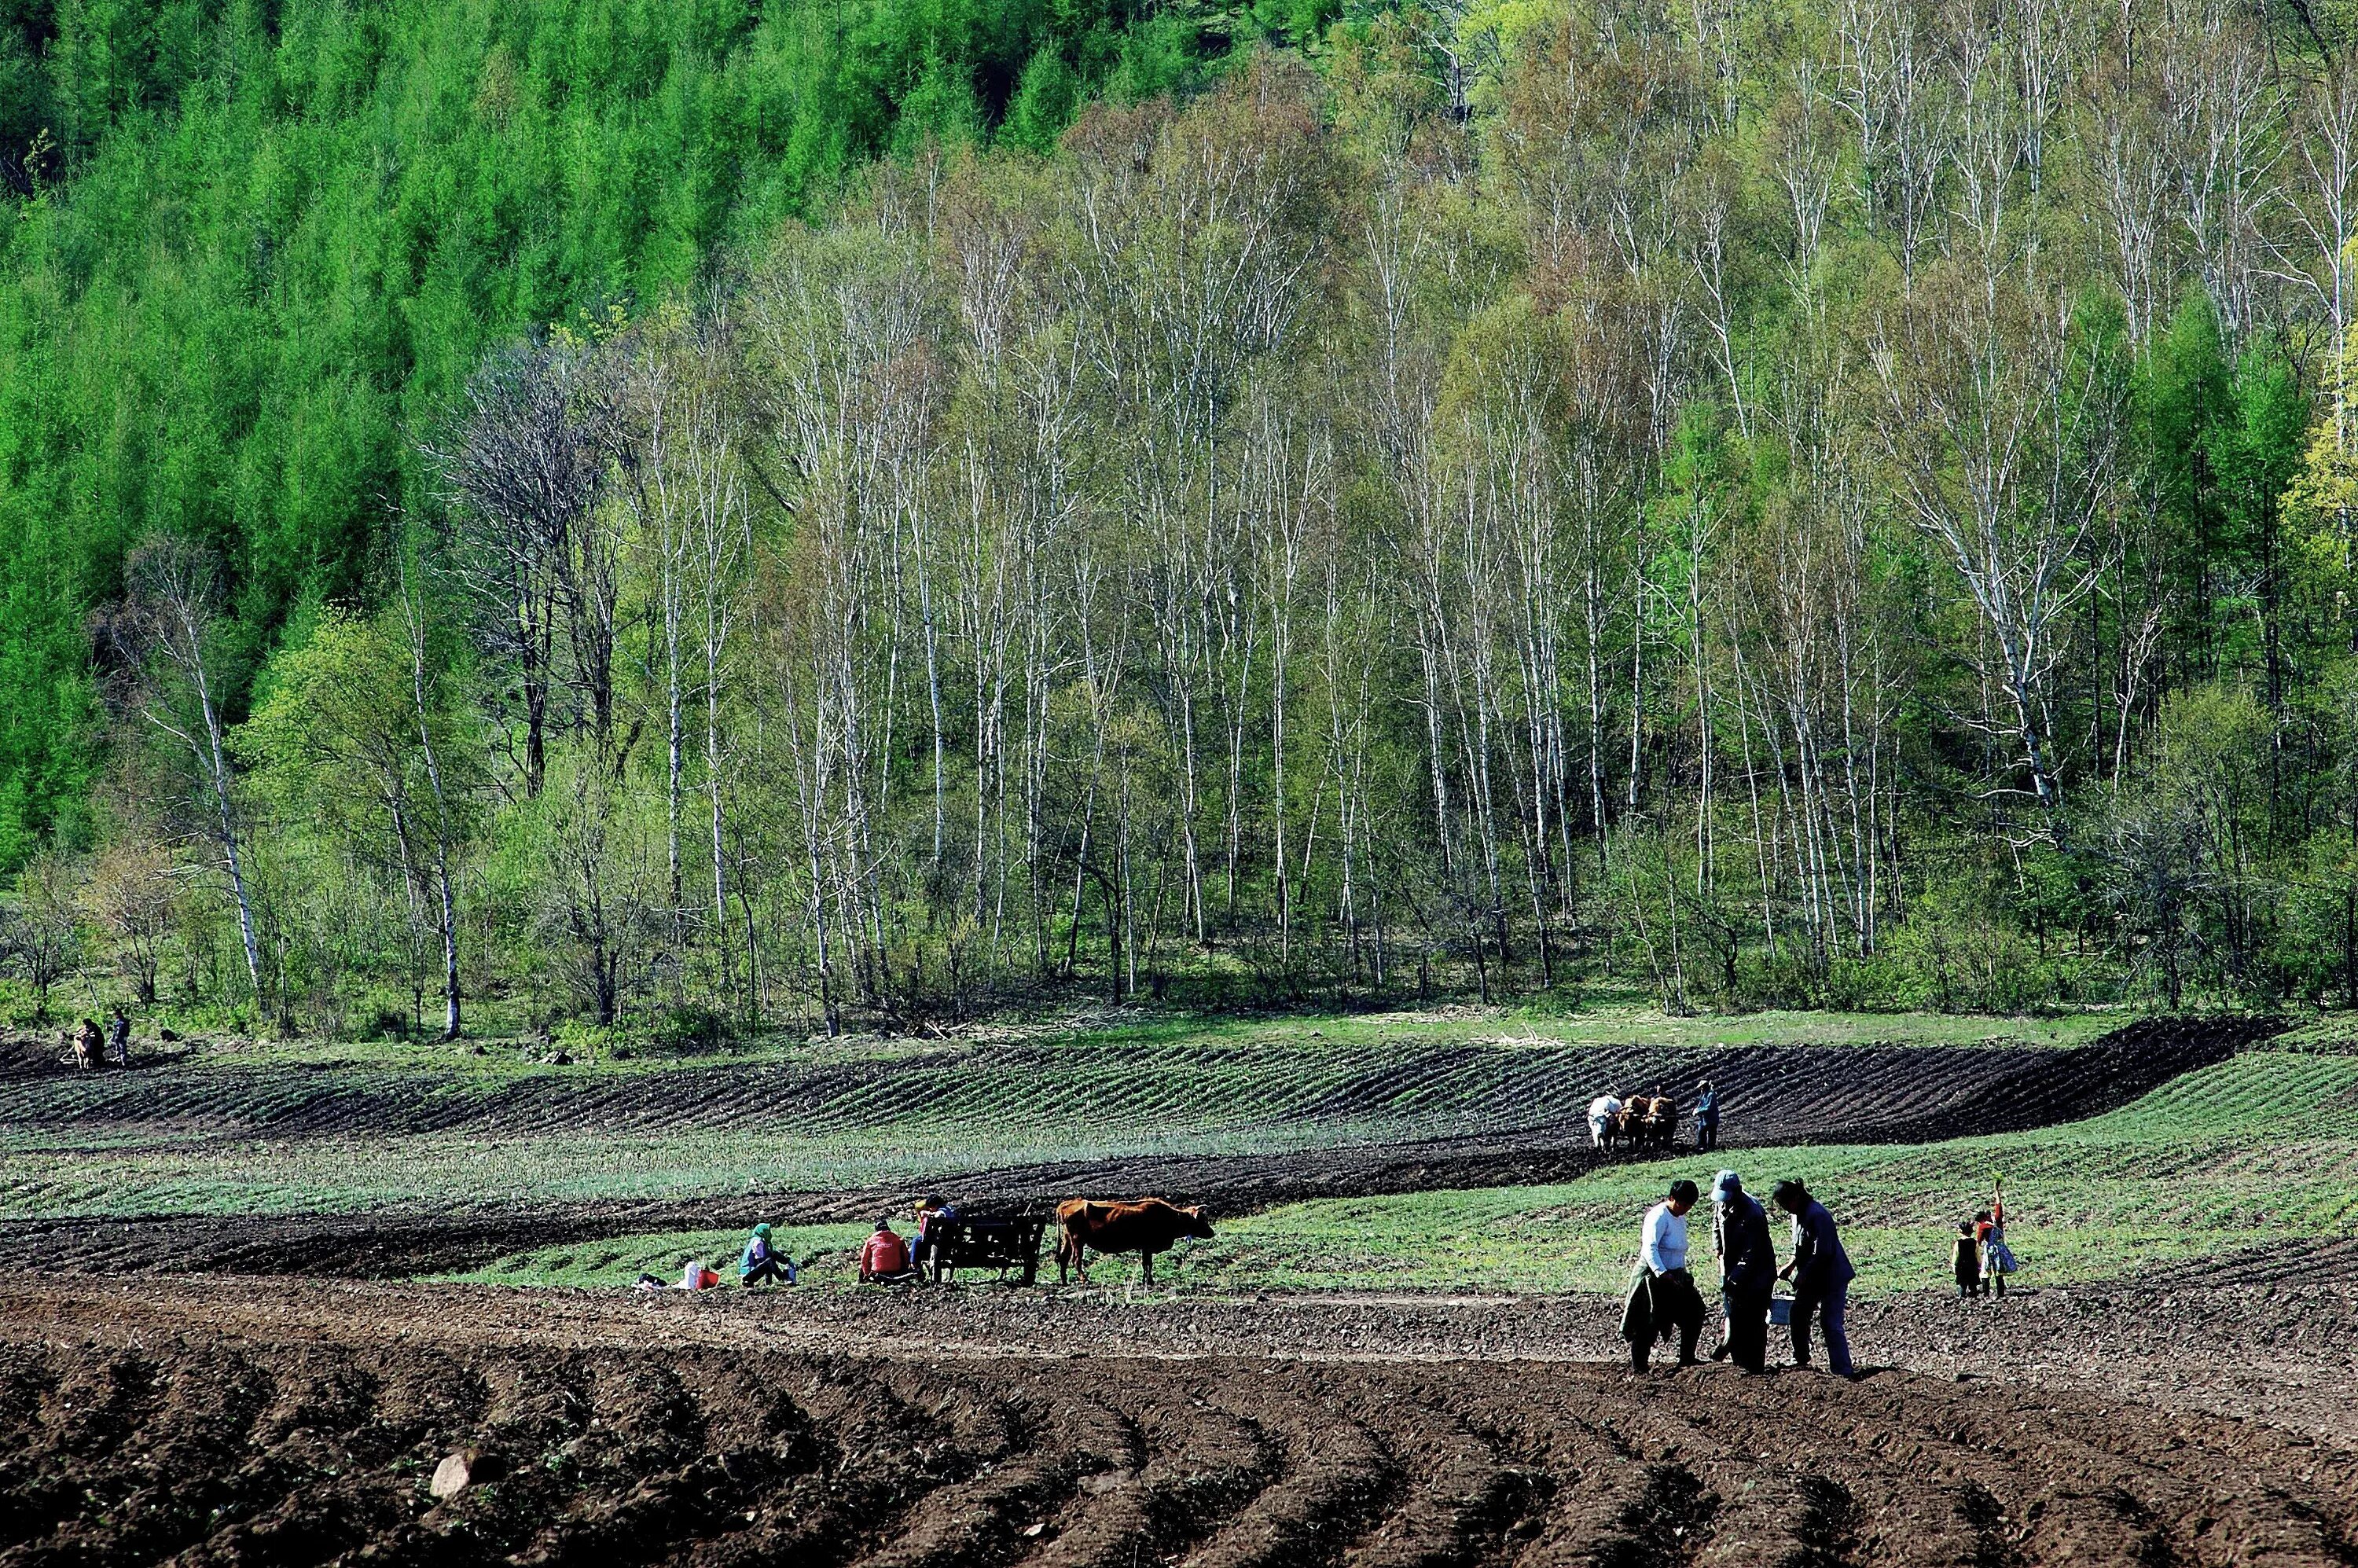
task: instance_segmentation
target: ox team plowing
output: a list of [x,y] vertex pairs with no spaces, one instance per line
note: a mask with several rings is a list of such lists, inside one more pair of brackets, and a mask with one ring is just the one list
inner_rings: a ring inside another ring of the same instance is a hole
[[[1640,1152],[1667,1150],[1671,1147],[1682,1118],[1677,1098],[1657,1087],[1622,1097],[1609,1092],[1597,1096],[1588,1106],[1587,1121],[1593,1148],[1607,1151],[1621,1148]],[[1714,1085],[1707,1080],[1701,1085],[1694,1117],[1696,1150],[1705,1151],[1717,1147],[1722,1103]]]
[[[1153,1284],[1155,1258],[1184,1239],[1210,1239],[1215,1235],[1201,1206],[1182,1206],[1159,1196],[1127,1199],[1074,1198],[1057,1204],[1052,1219],[1035,1210],[966,1210],[936,1194],[914,1205],[911,1238],[904,1241],[887,1217],[880,1221],[860,1255],[858,1278],[862,1284],[895,1284],[951,1280],[959,1270],[995,1270],[1001,1281],[1031,1284],[1037,1279],[1039,1246],[1053,1224],[1059,1283],[1088,1282],[1087,1253],[1137,1253],[1143,1284]],[[1644,1093],[1598,1095],[1588,1106],[1587,1123],[1593,1147],[1601,1151],[1660,1152],[1671,1148],[1682,1121],[1680,1101],[1656,1085]],[[796,1277],[794,1259],[769,1255],[770,1227],[762,1225],[749,1240],[740,1275],[748,1285],[774,1278],[791,1285]],[[1721,1102],[1714,1085],[1701,1082],[1693,1118],[1695,1148],[1706,1152],[1717,1146]],[[703,1263],[691,1258],[684,1266],[687,1280],[701,1278]],[[663,1281],[647,1273],[641,1283],[664,1289]],[[1678,1317],[1687,1316],[1681,1296]]]

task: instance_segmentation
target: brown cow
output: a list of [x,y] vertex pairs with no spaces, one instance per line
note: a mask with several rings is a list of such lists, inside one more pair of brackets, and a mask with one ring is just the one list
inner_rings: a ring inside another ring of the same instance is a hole
[[1675,1098],[1659,1092],[1648,1102],[1641,1128],[1642,1135],[1641,1143],[1666,1150],[1671,1146],[1680,1119],[1679,1109]]
[[1214,1233],[1200,1206],[1181,1208],[1160,1197],[1134,1201],[1068,1200],[1059,1205],[1056,1217],[1060,1232],[1055,1253],[1061,1284],[1065,1281],[1068,1268],[1087,1284],[1085,1249],[1094,1248],[1102,1253],[1136,1252],[1141,1255],[1144,1283],[1152,1285],[1152,1257],[1183,1238],[1210,1238]]

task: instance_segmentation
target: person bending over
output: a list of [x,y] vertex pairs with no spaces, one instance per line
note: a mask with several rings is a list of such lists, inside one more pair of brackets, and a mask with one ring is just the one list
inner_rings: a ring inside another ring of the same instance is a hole
[[1840,1378],[1852,1378],[1854,1370],[1844,1328],[1847,1290],[1855,1275],[1832,1216],[1798,1179],[1787,1179],[1772,1189],[1772,1201],[1791,1217],[1792,1257],[1779,1275],[1793,1281],[1794,1291],[1790,1325],[1795,1366],[1810,1366],[1809,1342],[1812,1319],[1817,1321],[1825,1344],[1828,1370]]

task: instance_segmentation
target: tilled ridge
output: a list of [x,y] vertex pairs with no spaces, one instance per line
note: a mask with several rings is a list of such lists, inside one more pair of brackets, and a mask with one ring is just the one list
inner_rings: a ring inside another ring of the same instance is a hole
[[[114,1346],[13,1328],[0,1342],[0,1565],[157,1560],[232,1564],[368,1558],[395,1563],[838,1563],[896,1568],[1344,1565],[1378,1568],[1489,1563],[1830,1567],[1855,1563],[2342,1563],[2358,1561],[2358,1477],[2306,1440],[2243,1423],[2016,1385],[1949,1384],[1887,1371],[1857,1385],[1798,1373],[1752,1379],[1720,1367],[1633,1381],[1610,1366],[1558,1362],[1282,1363],[1243,1358],[878,1359],[714,1346],[580,1347],[514,1337],[443,1347],[359,1324],[353,1335],[284,1344],[227,1333],[157,1332]],[[447,1501],[426,1491],[438,1458],[453,1451],[476,1456],[476,1481]]]

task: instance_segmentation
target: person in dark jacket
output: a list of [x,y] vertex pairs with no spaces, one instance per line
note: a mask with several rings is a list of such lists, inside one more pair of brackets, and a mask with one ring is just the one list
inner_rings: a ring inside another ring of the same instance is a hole
[[1710,1152],[1717,1147],[1721,1110],[1719,1096],[1713,1082],[1706,1081],[1702,1084],[1695,1114],[1696,1129],[1696,1144],[1698,1152]]
[[1679,1335],[1679,1365],[1686,1366],[1697,1363],[1695,1352],[1706,1313],[1688,1268],[1689,1238],[1685,1217],[1700,1195],[1694,1182],[1681,1179],[1671,1184],[1666,1200],[1649,1213],[1642,1230],[1639,1265],[1625,1305],[1621,1336],[1630,1346],[1633,1374],[1646,1373],[1654,1341]]
[[107,1032],[107,1054],[116,1067],[126,1068],[130,1066],[129,1045],[131,1024],[124,1009],[119,1006],[114,1010]]
[[1759,1373],[1766,1370],[1767,1317],[1778,1269],[1766,1213],[1761,1205],[1744,1191],[1737,1173],[1722,1170],[1714,1181],[1714,1195],[1717,1214],[1714,1234],[1720,1267],[1724,1313],[1726,1325],[1725,1343],[1714,1353],[1714,1358],[1730,1356],[1746,1372]]
[[1792,1257],[1779,1275],[1793,1281],[1794,1292],[1790,1324],[1795,1366],[1810,1365],[1809,1340],[1812,1319],[1817,1319],[1825,1343],[1828,1369],[1837,1376],[1848,1379],[1855,1373],[1844,1330],[1847,1289],[1855,1275],[1832,1216],[1798,1179],[1780,1181],[1772,1191],[1772,1201],[1791,1217]]

